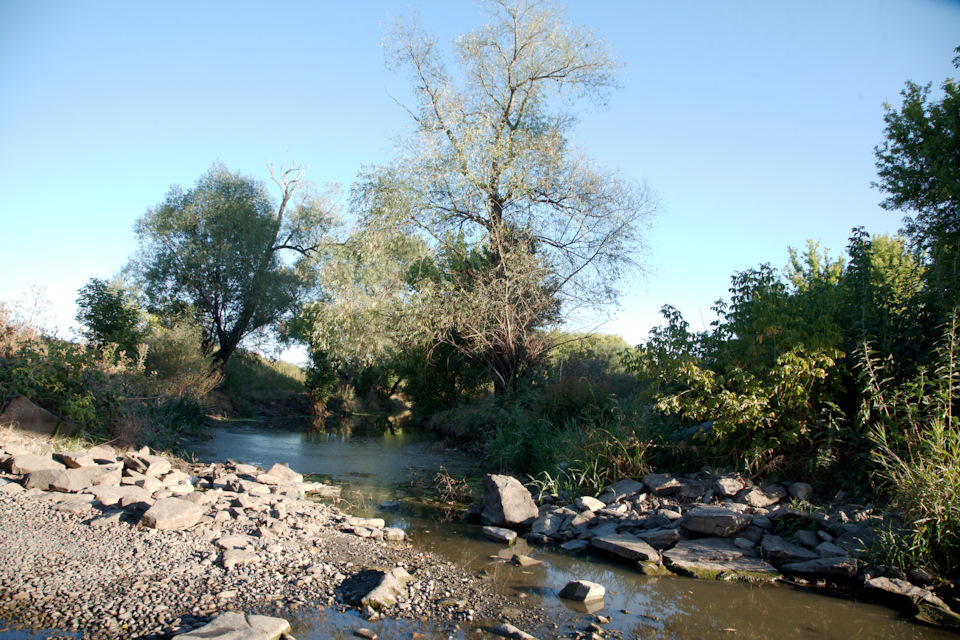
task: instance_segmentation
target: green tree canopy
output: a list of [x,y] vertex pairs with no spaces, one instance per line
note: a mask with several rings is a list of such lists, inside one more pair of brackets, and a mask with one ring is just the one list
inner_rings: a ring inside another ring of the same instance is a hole
[[498,392],[512,386],[528,364],[545,355],[541,328],[618,301],[625,279],[634,272],[644,248],[643,231],[657,204],[644,187],[596,164],[568,139],[576,118],[565,107],[580,97],[603,103],[616,84],[614,75],[620,66],[605,42],[586,29],[567,24],[562,9],[551,2],[494,0],[481,3],[490,22],[454,41],[452,70],[436,41],[411,20],[396,22],[385,42],[390,64],[409,73],[415,101],[408,109],[416,130],[398,142],[399,155],[391,163],[366,170],[354,189],[353,202],[367,227],[377,229],[379,236],[418,237],[426,248],[420,271],[409,278],[408,299],[429,339],[447,343],[484,364]]
[[881,205],[888,210],[899,210],[913,213],[913,217],[906,217],[904,233],[919,246],[929,249],[941,241],[955,241],[960,233],[960,88],[954,79],[946,79],[941,86],[944,96],[939,102],[930,100],[931,86],[907,82],[902,94],[904,101],[898,110],[886,104],[884,143],[875,149],[879,181],[874,185],[888,196]]
[[119,279],[108,281],[97,278],[93,278],[79,290],[76,302],[78,309],[76,318],[83,328],[83,336],[92,343],[101,346],[112,344],[129,355],[133,355],[144,338],[144,313],[140,306],[136,293]]
[[336,220],[336,205],[317,193],[303,178],[304,171],[298,168],[280,169],[279,175],[271,174],[281,193],[277,203],[262,182],[230,171],[219,161],[188,191],[174,185],[162,202],[146,211],[134,227],[140,242],[138,271],[152,311],[161,312],[189,307],[204,327],[204,341],[214,352],[215,361],[222,366],[245,337],[257,330],[274,327],[295,312],[313,277],[315,263]]

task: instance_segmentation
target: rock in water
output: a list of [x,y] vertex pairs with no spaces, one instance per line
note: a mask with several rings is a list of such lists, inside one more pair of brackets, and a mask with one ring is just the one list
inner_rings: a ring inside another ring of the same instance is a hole
[[589,602],[603,599],[605,595],[605,588],[600,584],[584,580],[576,580],[567,583],[560,593],[560,597],[573,600],[585,602]]
[[490,524],[497,526],[508,525],[530,525],[537,519],[539,512],[529,491],[516,479],[510,476],[503,475],[487,474],[482,481],[484,489],[482,518]]

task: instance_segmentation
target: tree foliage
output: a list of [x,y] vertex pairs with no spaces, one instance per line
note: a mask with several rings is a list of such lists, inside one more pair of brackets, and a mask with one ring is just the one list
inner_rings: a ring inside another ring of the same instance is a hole
[[[902,94],[903,102],[898,110],[886,104],[884,142],[875,149],[879,181],[873,184],[888,196],[881,204],[886,209],[908,212],[902,231],[923,254],[930,268],[927,277],[928,292],[925,303],[937,311],[940,321],[950,316],[956,304],[960,303],[960,88],[956,80],[947,78],[941,85],[943,96],[939,101],[931,100],[931,86],[907,82]],[[960,55],[954,59],[954,66],[960,67]]]
[[423,342],[447,344],[467,359],[481,363],[498,392],[512,387],[527,368],[546,353],[540,330],[585,309],[594,309],[615,302],[643,247],[643,230],[656,205],[646,189],[596,164],[568,139],[576,118],[562,106],[582,97],[602,103],[616,85],[614,76],[619,66],[606,43],[587,30],[566,24],[562,10],[548,1],[484,2],[489,23],[453,41],[453,70],[434,38],[422,31],[415,19],[395,22],[385,43],[391,66],[409,72],[415,101],[407,109],[416,129],[398,142],[399,155],[391,163],[366,170],[353,191],[353,204],[370,236],[419,239],[424,255],[407,279],[404,302],[423,330]]
[[111,344],[117,345],[118,349],[131,356],[136,353],[138,345],[143,342],[145,335],[144,313],[140,306],[136,294],[119,280],[107,281],[97,278],[93,278],[79,290],[76,303],[78,308],[77,321],[82,325],[84,337],[93,344],[101,347]]
[[280,190],[279,203],[273,199],[263,183],[229,170],[219,161],[188,191],[174,185],[162,202],[148,210],[135,226],[141,247],[139,272],[151,310],[161,312],[190,308],[203,327],[205,343],[211,348],[216,362],[222,366],[246,336],[260,329],[275,327],[295,311],[313,276],[313,267],[335,219],[335,204],[317,194],[303,178],[304,171],[298,168],[282,169],[273,178]]

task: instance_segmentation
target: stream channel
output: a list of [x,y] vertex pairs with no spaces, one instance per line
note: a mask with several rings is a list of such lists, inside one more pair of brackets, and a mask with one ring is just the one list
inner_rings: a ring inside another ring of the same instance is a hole
[[[483,538],[480,526],[467,524],[432,501],[420,499],[411,485],[411,479],[432,479],[442,466],[453,478],[479,478],[483,472],[477,463],[459,452],[440,447],[430,436],[406,430],[372,432],[340,427],[323,431],[268,428],[262,422],[213,427],[206,439],[193,442],[189,448],[198,461],[210,462],[230,459],[267,468],[281,461],[302,474],[315,474],[343,486],[343,510],[356,516],[385,518],[387,525],[404,529],[411,544],[474,571],[486,570],[499,588],[516,598],[519,606],[532,606],[567,614],[581,615],[585,624],[599,614],[613,619],[605,630],[618,629],[625,638],[833,638],[847,640],[854,638],[915,639],[958,638],[953,634],[909,622],[892,609],[856,600],[849,592],[836,595],[808,591],[781,584],[756,585],[707,581],[672,576],[648,579],[625,565],[590,556],[575,557],[528,545],[522,540],[510,548]],[[559,590],[571,579],[585,579],[605,585],[607,592],[602,609],[588,612],[558,597]],[[316,618],[293,620],[297,638],[329,638],[344,619],[320,612]],[[410,630],[429,631],[390,619],[367,625],[377,631],[381,639],[410,638]],[[519,552],[543,561],[540,565],[522,568],[504,561]],[[380,510],[380,502],[399,500],[399,511]],[[441,635],[461,638],[478,637],[461,630]],[[570,631],[561,627],[558,634]]]

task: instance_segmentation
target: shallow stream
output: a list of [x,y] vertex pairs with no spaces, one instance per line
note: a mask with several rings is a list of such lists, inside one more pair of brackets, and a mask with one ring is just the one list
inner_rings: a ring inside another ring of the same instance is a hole
[[[627,566],[588,556],[575,557],[527,545],[522,540],[512,548],[485,540],[478,525],[469,525],[434,501],[417,498],[416,484],[433,478],[441,467],[453,478],[478,478],[482,472],[477,463],[458,452],[441,448],[427,435],[401,430],[372,433],[342,427],[322,432],[269,428],[260,423],[211,428],[209,438],[191,444],[191,452],[200,461],[234,460],[267,468],[276,462],[286,462],[299,473],[319,475],[344,486],[344,510],[355,515],[383,517],[389,526],[404,528],[412,544],[474,571],[485,571],[499,588],[515,597],[519,606],[535,606],[559,612],[570,609],[588,619],[599,613],[613,619],[606,629],[617,629],[632,638],[837,638],[932,639],[958,636],[905,621],[892,609],[856,600],[848,593],[813,592],[779,584],[755,585],[706,581],[678,577],[646,578]],[[588,611],[556,596],[560,589],[571,579],[585,579],[603,584],[608,591],[602,609]],[[339,614],[322,613],[294,620],[297,638],[328,638],[344,622]],[[381,638],[410,638],[411,625],[387,620],[365,625],[376,630]],[[515,553],[522,553],[543,561],[540,565],[524,568],[505,562]],[[379,509],[381,501],[400,501],[399,511]]]

